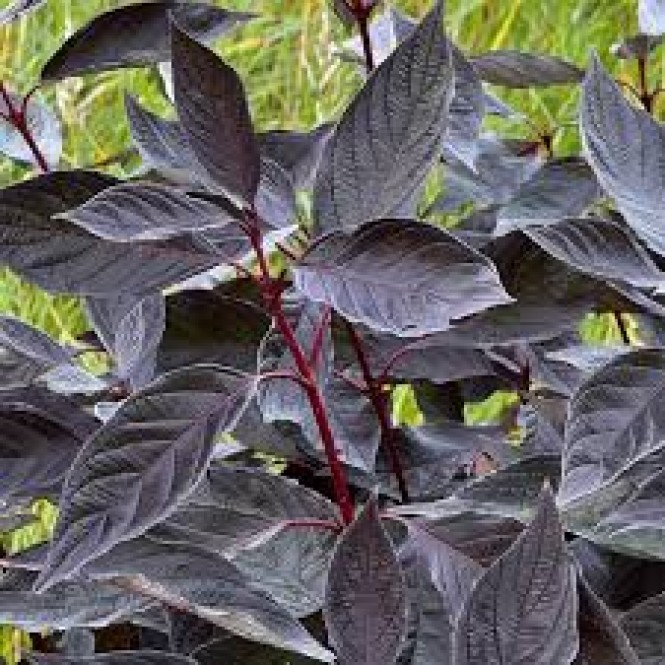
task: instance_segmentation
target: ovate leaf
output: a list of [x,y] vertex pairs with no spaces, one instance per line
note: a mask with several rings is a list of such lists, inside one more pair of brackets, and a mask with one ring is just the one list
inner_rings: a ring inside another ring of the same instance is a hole
[[258,189],[261,169],[258,144],[254,134],[242,82],[234,70],[211,51],[200,44],[177,25],[173,25],[172,38],[174,86],[175,98],[182,128],[192,150],[206,173],[230,196],[238,198],[246,204],[252,204]]
[[71,222],[101,238],[118,242],[128,242],[146,240],[163,240],[190,232],[224,228],[238,245],[242,246],[242,234],[234,219],[223,209],[213,203],[189,196],[176,188],[148,183],[124,183],[109,188],[94,196],[82,205],[58,216]]
[[645,250],[624,227],[615,222],[592,217],[587,218],[569,219],[545,226],[532,226],[525,229],[525,233],[545,251],[560,261],[579,271],[593,276],[627,282],[634,286],[644,288],[662,288],[665,282],[665,273],[661,272]]
[[406,596],[403,575],[393,546],[380,521],[376,499],[371,498],[355,521],[339,541],[331,563],[327,584],[324,614],[330,640],[335,649],[340,665],[392,665],[396,660],[400,646],[406,635]]
[[423,223],[407,220],[383,220],[364,225],[351,235],[333,231],[316,242],[294,268],[294,282],[297,289],[314,301],[327,303],[349,320],[367,325],[376,330],[404,337],[412,337],[447,329],[452,320],[510,301],[510,297],[504,290],[494,266],[483,256],[444,230]]
[[232,370],[215,366],[197,366],[173,372],[157,380],[130,398],[87,444],[71,469],[64,486],[60,501],[60,513],[53,542],[36,587],[43,590],[71,576],[87,563],[111,549],[116,543],[136,537],[173,512],[179,502],[191,492],[205,471],[218,433],[233,429],[254,389],[254,378]]
[[390,215],[417,189],[439,152],[446,127],[446,117],[453,91],[453,70],[450,49],[442,30],[442,1],[437,0],[434,8],[420,25],[374,73],[345,112],[327,146],[315,184],[314,199],[314,214],[318,230],[325,231],[341,228],[351,230],[361,224]]
[[85,572],[99,580],[119,580],[126,588],[145,595],[170,607],[187,612],[247,639],[304,654],[324,662],[333,662],[332,654],[321,646],[291,615],[261,590],[257,590],[235,565],[217,554],[188,545],[159,543],[145,537],[120,544],[106,554],[88,565]]
[[533,665],[568,665],[576,657],[578,646],[577,621],[577,599],[575,571],[567,555],[563,530],[559,520],[553,494],[546,488],[541,495],[538,510],[532,522],[506,553],[488,569],[475,586],[464,608],[457,627],[454,662],[458,665],[484,665],[529,663]]
[[133,67],[153,64],[171,58],[169,15],[172,13],[181,25],[197,39],[209,41],[252,17],[248,14],[232,12],[202,3],[160,1],[156,2],[141,2],[113,9],[98,16],[71,36],[48,61],[42,71],[42,80],[57,80],[71,76],[123,67]]
[[584,72],[576,66],[557,57],[543,54],[527,53],[509,50],[497,50],[470,58],[471,62],[481,78],[490,83],[511,88],[523,88],[571,84],[580,82],[584,76]]
[[620,88],[605,70],[595,55],[591,60],[584,84],[580,112],[580,130],[587,157],[600,183],[609,196],[613,198],[626,221],[653,250],[661,254],[665,253],[665,218],[663,214],[663,202],[665,198],[665,187],[659,176],[661,163],[665,157],[665,129],[645,111],[630,104],[624,97]]

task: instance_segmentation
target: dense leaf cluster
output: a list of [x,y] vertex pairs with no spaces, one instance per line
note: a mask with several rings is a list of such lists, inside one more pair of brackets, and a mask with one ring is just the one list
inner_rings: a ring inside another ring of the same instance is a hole
[[[360,31],[345,51],[368,76],[341,118],[308,132],[255,131],[240,77],[208,47],[212,40],[253,17],[197,2],[137,2],[103,14],[69,38],[43,68],[44,80],[165,62],[177,120],[161,119],[128,94],[125,109],[141,168],[125,181],[93,170],[58,170],[62,143],[58,119],[39,100],[0,87],[1,150],[43,172],[0,190],[0,261],[47,290],[81,295],[94,333],[67,347],[13,317],[0,317],[0,532],[29,522],[31,501],[49,498],[59,509],[52,540],[20,552],[5,552],[0,577],[0,620],[41,636],[27,657],[37,664],[182,665],[338,662],[345,665],[663,665],[665,649],[665,129],[651,114],[658,96],[645,77],[623,90],[593,54],[586,70],[549,55],[499,51],[469,57],[444,35],[442,0],[419,22],[367,0],[334,0],[337,15]],[[484,83],[513,88],[559,85],[580,86],[581,155],[554,156],[551,136],[508,140],[483,130],[486,115],[515,115]],[[665,2],[644,0],[638,9],[642,33],[617,46],[617,56],[635,60],[642,75],[665,30]],[[517,397],[501,425],[473,426],[464,420],[464,404],[484,399],[500,389]],[[578,324],[589,312],[613,315],[624,344],[597,348],[583,344]],[[424,417],[422,425],[396,425],[389,408],[392,388],[410,383]],[[19,0],[0,14],[0,24],[17,20],[42,2]],[[82,361],[90,353],[105,354],[106,369],[92,374]]]

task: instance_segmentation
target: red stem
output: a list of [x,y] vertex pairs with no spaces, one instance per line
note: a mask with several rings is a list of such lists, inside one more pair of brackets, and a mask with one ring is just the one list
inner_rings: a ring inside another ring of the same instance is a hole
[[339,457],[325,407],[323,397],[316,382],[315,374],[305,354],[283,309],[282,296],[283,285],[280,281],[272,278],[263,248],[259,220],[255,211],[248,211],[248,220],[250,224],[249,238],[256,255],[261,275],[261,288],[265,303],[274,320],[277,329],[283,337],[293,357],[296,367],[302,378],[305,391],[308,397],[314,418],[318,428],[330,471],[336,502],[339,508],[344,524],[349,525],[354,519],[354,507],[341,461]]
[[366,9],[363,5],[363,0],[351,0],[351,4],[349,8],[355,19],[359,32],[363,48],[366,68],[368,74],[372,72],[375,67],[372,49],[371,39],[369,29],[369,18],[371,13],[371,9]]
[[285,528],[315,528],[331,530],[331,531],[338,532],[342,530],[341,525],[333,521],[310,519],[295,519],[283,522],[282,526]]
[[310,363],[314,369],[317,367],[319,362],[323,347],[323,343],[331,315],[331,307],[328,305],[325,307],[314,336],[310,357]]
[[353,347],[367,387],[367,393],[379,421],[381,432],[381,441],[388,454],[392,471],[396,479],[401,497],[403,503],[409,503],[409,494],[403,466],[395,440],[393,430],[388,411],[388,396],[385,392],[383,383],[375,379],[370,368],[365,351],[363,341],[351,323],[346,322],[351,341]]
[[650,113],[652,112],[652,106],[653,98],[648,88],[647,65],[647,58],[638,58],[639,88],[639,97],[646,111]]
[[4,119],[10,123],[21,135],[23,139],[32,153],[41,171],[45,173],[50,170],[44,156],[36,142],[28,126],[27,103],[29,98],[33,91],[24,99],[23,107],[20,109],[15,108],[11,100],[3,82],[0,82],[0,94],[4,101],[7,108],[8,114]]

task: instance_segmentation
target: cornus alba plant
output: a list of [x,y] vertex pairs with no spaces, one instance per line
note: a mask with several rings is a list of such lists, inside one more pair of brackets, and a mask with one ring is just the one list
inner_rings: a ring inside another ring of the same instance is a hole
[[[585,70],[550,55],[500,51],[468,56],[444,34],[444,4],[437,0],[420,22],[366,0],[334,0],[337,15],[358,30],[343,51],[359,64],[366,80],[340,118],[306,133],[255,130],[239,75],[208,46],[212,40],[253,17],[194,2],[140,2],[105,13],[71,36],[43,68],[44,83],[90,72],[170,62],[176,120],[163,120],[127,94],[126,115],[142,169],[124,181],[94,170],[58,170],[62,142],[57,119],[35,94],[19,95],[8,83],[0,88],[3,152],[42,171],[0,191],[0,261],[44,289],[83,297],[94,333],[67,347],[13,317],[0,317],[0,526],[7,531],[25,522],[32,500],[47,498],[59,507],[53,539],[28,550],[4,553],[0,583],[0,620],[36,634],[27,657],[35,663],[262,664],[338,662],[344,665],[653,665],[665,663],[665,271],[665,129],[653,116],[661,92],[650,84],[649,63],[665,29],[665,5],[659,1],[639,4],[641,33],[618,45],[615,55],[636,62],[635,83],[617,83],[593,53]],[[510,88],[579,85],[582,156],[558,157],[552,133],[535,140],[503,139],[482,129],[486,114],[514,115],[482,82]],[[466,425],[463,406],[502,389],[520,398],[502,426]],[[578,323],[589,311],[612,315],[624,344],[598,348],[582,344]],[[396,426],[391,416],[391,388],[410,383],[425,419],[420,426]],[[109,371],[102,375],[85,372],[79,356],[91,351],[106,353]],[[11,22],[42,3],[19,0],[0,16]],[[451,211],[460,222],[449,231],[436,221]]]

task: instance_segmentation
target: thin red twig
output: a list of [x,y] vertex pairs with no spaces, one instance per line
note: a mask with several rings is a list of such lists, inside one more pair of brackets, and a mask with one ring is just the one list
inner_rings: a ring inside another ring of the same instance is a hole
[[353,347],[367,387],[367,393],[379,421],[381,432],[381,441],[385,448],[389,458],[392,471],[397,483],[401,498],[403,503],[409,503],[409,493],[403,466],[394,435],[394,430],[390,421],[388,395],[384,389],[384,384],[376,380],[373,375],[366,354],[363,341],[351,323],[347,322],[346,324],[350,339]]

